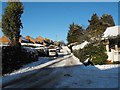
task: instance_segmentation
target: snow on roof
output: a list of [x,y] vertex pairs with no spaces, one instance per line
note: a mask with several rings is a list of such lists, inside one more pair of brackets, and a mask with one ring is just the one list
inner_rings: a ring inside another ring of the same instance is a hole
[[103,35],[103,38],[107,38],[108,37],[120,35],[120,26],[114,26],[112,27],[108,27],[105,31]]
[[86,41],[78,45],[72,47],[73,50],[83,49],[89,42]]
[[37,44],[27,43],[27,45],[34,46],[40,46],[38,47],[43,46],[45,46],[41,44]]
[[44,45],[40,44],[34,44],[35,46],[44,47]]

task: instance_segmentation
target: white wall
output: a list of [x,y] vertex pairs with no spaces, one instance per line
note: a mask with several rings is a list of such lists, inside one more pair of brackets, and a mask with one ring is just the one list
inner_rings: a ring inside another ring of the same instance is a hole
[[120,61],[120,56],[119,52],[114,52],[114,61]]
[[106,60],[111,61],[113,62],[114,58],[114,53],[112,52],[107,52],[108,58],[108,59]]
[[111,59],[112,63],[114,61],[120,61],[120,56],[119,51],[117,51],[113,49],[111,49],[111,52],[106,52],[108,56],[108,59],[106,60],[110,61]]

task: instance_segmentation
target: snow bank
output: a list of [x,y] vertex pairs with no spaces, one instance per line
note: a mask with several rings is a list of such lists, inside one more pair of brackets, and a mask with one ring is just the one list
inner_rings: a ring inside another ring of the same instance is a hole
[[20,69],[13,72],[9,74],[7,74],[2,77],[0,77],[1,80],[2,78],[2,83],[5,84],[15,80],[17,80],[21,78],[26,76],[35,72],[37,72],[37,70],[38,70],[52,64],[61,60],[61,58],[60,58],[53,60],[49,59],[51,58],[45,57],[40,57],[38,61],[36,62],[35,62],[25,65],[21,68]]
[[63,54],[67,54],[71,53],[70,49],[66,46],[62,46],[63,50]]
[[77,50],[82,49],[88,44],[90,43],[86,41],[78,45],[72,47],[73,50]]
[[95,67],[99,68],[100,70],[104,70],[114,68],[118,68],[120,66],[117,64],[114,64],[110,65],[96,65]]
[[73,53],[71,53],[73,60],[74,58],[74,63],[75,61],[77,65],[80,64],[78,65],[82,65],[82,64],[78,58],[73,55]]
[[39,67],[40,69],[40,65],[50,61],[50,58],[45,57],[47,58],[41,57],[39,57],[38,61],[30,63],[31,64],[23,65],[23,67],[18,70],[15,71],[10,74],[8,74],[5,76],[10,75],[18,74],[26,72],[31,71],[35,68],[37,67],[35,66],[39,66],[38,69]]
[[[25,65],[18,70],[16,70],[13,72],[9,74],[7,74],[2,77],[0,77],[1,80],[2,78],[2,82],[3,84],[11,82],[11,81],[19,79],[23,77],[24,76],[31,74],[35,72],[37,72],[37,70],[46,66],[50,63],[50,58],[45,57],[47,58],[43,57],[39,57],[39,60],[37,62],[33,62],[29,64]],[[47,62],[48,62],[48,63],[47,64]]]

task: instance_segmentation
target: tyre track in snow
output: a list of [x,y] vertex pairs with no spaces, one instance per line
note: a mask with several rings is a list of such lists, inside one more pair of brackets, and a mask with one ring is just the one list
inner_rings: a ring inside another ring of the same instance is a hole
[[[69,55],[69,51],[67,51],[63,54],[66,55],[60,58],[57,58],[61,60],[57,62],[49,65],[45,67],[42,69],[40,69],[33,73],[22,77],[22,78],[16,80],[8,83],[2,86],[4,88],[34,88],[49,87],[53,87],[59,79],[62,75],[63,77],[63,73],[61,68],[59,69],[58,67],[57,69],[53,67],[53,68],[49,66],[54,66],[54,64],[58,65],[55,63],[60,63],[62,62],[66,64],[64,65],[65,67],[67,63],[66,63],[68,59],[69,60],[72,56],[73,55]],[[69,65],[71,64],[69,63],[68,63]]]
[[[40,79],[41,79],[47,76],[54,70],[52,69],[42,69],[40,70],[39,70],[36,72],[32,74],[27,75],[21,78],[14,81],[10,82],[7,84],[2,87],[4,88],[26,88],[30,86],[28,85],[32,85],[32,84]],[[42,81],[43,80],[41,80],[41,81]]]

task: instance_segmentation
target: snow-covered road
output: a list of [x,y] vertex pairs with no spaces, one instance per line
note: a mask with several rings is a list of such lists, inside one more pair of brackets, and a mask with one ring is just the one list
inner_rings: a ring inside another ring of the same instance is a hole
[[[30,68],[26,70],[22,69],[23,70],[22,72],[20,71],[19,70],[10,75],[8,75],[5,77],[3,77],[3,88],[117,88],[118,86],[118,65],[103,65],[89,66],[85,67],[73,54],[70,54],[70,50],[65,46],[64,46],[60,57],[50,61],[48,65],[48,62],[47,62],[41,65],[35,65],[35,67],[30,67]],[[10,78],[12,78],[15,76],[20,78],[15,79],[10,81]],[[9,81],[6,80],[9,78]],[[19,73],[20,72],[22,73]]]

